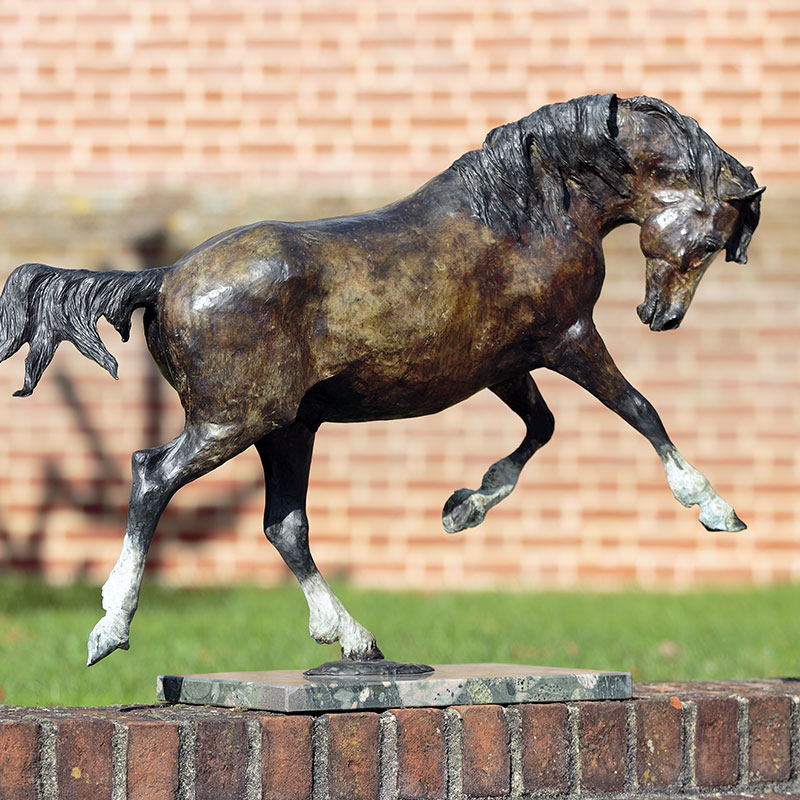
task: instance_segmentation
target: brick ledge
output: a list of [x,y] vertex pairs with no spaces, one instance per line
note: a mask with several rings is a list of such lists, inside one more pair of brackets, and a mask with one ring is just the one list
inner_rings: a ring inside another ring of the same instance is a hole
[[635,684],[633,700],[423,709],[291,715],[185,706],[118,706],[99,708],[0,707],[0,798],[184,798],[310,800],[439,800],[470,798],[652,798],[685,797],[767,798],[800,797],[800,679]]

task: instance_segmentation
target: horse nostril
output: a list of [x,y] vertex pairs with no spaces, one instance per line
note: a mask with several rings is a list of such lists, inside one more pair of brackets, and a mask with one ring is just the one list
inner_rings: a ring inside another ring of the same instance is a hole
[[677,329],[680,325],[683,318],[683,314],[679,313],[666,318],[661,323],[660,330],[664,331]]

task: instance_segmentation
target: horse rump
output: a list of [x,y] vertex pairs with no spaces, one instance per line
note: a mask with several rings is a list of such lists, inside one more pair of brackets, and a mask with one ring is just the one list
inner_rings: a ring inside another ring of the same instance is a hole
[[117,379],[117,362],[101,341],[96,328],[97,320],[103,315],[115,327],[124,342],[129,338],[131,314],[136,307],[156,305],[166,267],[139,272],[72,270],[32,263],[19,266],[10,275],[0,296],[0,362],[18,351],[23,344],[29,343],[29,352],[25,362],[25,383],[15,396],[29,396],[38,383],[61,341],[71,341],[80,352],[103,367]]

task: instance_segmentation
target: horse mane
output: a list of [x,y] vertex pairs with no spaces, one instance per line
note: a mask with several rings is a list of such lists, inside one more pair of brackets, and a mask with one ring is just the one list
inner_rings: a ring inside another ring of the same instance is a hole
[[[628,110],[645,114],[662,124],[675,139],[683,159],[676,165],[697,188],[703,197],[722,199],[723,167],[744,191],[755,189],[758,185],[748,170],[718,146],[693,118],[684,116],[660,99],[643,96],[620,100],[613,94],[585,96],[561,103],[544,106],[521,120],[498,127],[489,132],[480,150],[468,152],[451,165],[468,189],[473,213],[493,230],[511,235],[518,241],[525,227],[541,237],[562,232],[573,225],[567,214],[570,203],[569,183],[577,184],[593,204],[600,206],[587,179],[588,174],[596,176],[623,198],[630,195],[629,177],[634,169],[618,141],[617,114],[620,104]],[[738,225],[726,246],[726,259],[747,262],[746,250],[759,219],[759,198],[742,204]]]
[[498,127],[489,132],[480,150],[468,152],[452,165],[469,190],[473,213],[493,230],[510,234],[518,240],[523,228],[529,226],[540,235],[555,234],[573,225],[567,214],[571,198],[566,181],[572,180],[581,186],[591,201],[599,205],[585,179],[587,171],[595,174],[622,196],[627,196],[629,192],[624,176],[633,171],[616,139],[616,95],[593,95],[542,107],[521,120]]

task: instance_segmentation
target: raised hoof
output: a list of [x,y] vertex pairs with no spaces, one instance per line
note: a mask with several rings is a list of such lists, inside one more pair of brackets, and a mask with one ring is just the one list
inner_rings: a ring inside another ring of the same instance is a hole
[[747,525],[733,511],[732,516],[722,521],[704,521],[701,517],[700,521],[709,532],[740,532],[747,529]]
[[479,507],[472,499],[476,492],[463,488],[453,493],[444,505],[442,519],[445,532],[454,533],[480,524],[485,516],[485,511]]
[[92,666],[117,649],[128,650],[130,647],[127,632],[122,632],[107,616],[101,619],[94,628],[88,639],[88,655],[87,666]]
[[739,532],[746,529],[746,525],[738,516],[732,507],[720,498],[717,498],[718,502],[702,508],[699,516],[699,520],[704,526],[709,531]]

